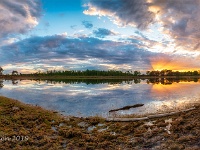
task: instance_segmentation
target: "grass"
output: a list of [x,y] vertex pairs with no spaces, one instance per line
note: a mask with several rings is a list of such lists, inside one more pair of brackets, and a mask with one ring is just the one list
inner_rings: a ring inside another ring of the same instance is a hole
[[196,105],[197,109],[188,112],[177,114],[172,116],[148,120],[147,121],[127,122],[108,122],[103,118],[98,117],[80,118],[60,115],[52,111],[48,111],[36,106],[27,105],[15,100],[0,96],[0,149],[48,149],[52,150],[59,149],[78,149],[82,150],[97,149],[128,149],[132,150],[145,149],[172,149],[176,150],[181,149],[194,150],[200,149],[200,143],[199,139],[200,135],[200,107]]

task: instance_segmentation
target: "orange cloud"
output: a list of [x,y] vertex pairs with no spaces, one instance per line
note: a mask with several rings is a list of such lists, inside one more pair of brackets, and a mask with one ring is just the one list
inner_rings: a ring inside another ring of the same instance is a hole
[[173,57],[173,55],[170,59],[170,57],[164,57],[160,56],[162,57],[154,57],[150,58],[150,62],[153,69],[154,70],[161,70],[165,69],[177,71],[185,71],[200,70],[200,67],[197,62],[198,60],[190,58],[182,57]]

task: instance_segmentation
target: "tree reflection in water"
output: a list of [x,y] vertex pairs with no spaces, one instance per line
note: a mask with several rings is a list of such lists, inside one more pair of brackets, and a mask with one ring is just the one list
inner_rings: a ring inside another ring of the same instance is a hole
[[0,89],[4,86],[3,81],[4,80],[0,80]]
[[[48,80],[41,79],[37,79],[33,80],[40,84],[40,83],[44,82],[48,84],[77,84],[84,83],[88,85],[89,84],[124,84],[122,83],[129,84],[140,84],[142,80],[146,81],[147,84],[155,84],[170,85],[174,83],[185,82],[200,82],[200,79],[198,78],[152,78],[144,79],[146,78],[139,79],[141,78],[136,78],[134,79],[46,79]],[[12,81],[11,79],[12,85],[18,85],[18,80],[14,79]],[[3,82],[5,81],[1,80],[0,81],[0,87],[1,89],[4,85]]]

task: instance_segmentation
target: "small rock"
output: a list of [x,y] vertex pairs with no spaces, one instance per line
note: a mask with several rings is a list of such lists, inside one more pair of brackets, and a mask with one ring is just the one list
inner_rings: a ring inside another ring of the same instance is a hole
[[167,120],[165,120],[165,123],[172,123],[172,118],[171,118]]
[[109,128],[105,128],[103,129],[99,129],[98,132],[102,132],[107,130]]
[[82,127],[87,127],[89,125],[85,122],[81,122],[77,124],[79,125],[77,126]]
[[57,127],[51,127],[51,129],[55,132],[57,132]]
[[99,124],[96,126],[102,127],[100,126],[104,126],[104,124],[98,123]]
[[60,123],[59,126],[60,127],[64,126],[65,124],[64,123]]
[[170,129],[172,125],[170,124],[169,123],[166,127],[167,130],[171,130]]
[[172,125],[169,123],[166,127],[166,129],[165,130],[169,133],[167,134],[171,134],[170,129]]
[[110,132],[110,134],[115,136],[117,134],[114,132]]
[[15,106],[13,107],[12,108],[13,111],[18,111],[19,109],[20,108]]
[[152,129],[151,131],[150,126],[147,131],[148,132],[152,132]]
[[153,126],[154,124],[151,122],[147,122],[143,125],[149,126]]
[[94,126],[90,126],[90,128],[89,126],[87,130],[90,132],[97,127]]

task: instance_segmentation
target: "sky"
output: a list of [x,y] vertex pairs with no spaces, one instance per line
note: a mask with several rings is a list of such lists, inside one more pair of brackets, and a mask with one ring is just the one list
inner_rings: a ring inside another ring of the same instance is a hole
[[13,69],[21,73],[31,73],[39,71],[56,70],[84,70],[88,69],[105,70],[116,70],[131,71],[136,70],[140,71],[169,69],[182,71],[191,70],[200,70],[200,28],[199,24],[200,20],[200,0],[72,0],[19,0],[15,1],[11,0],[1,0],[0,3],[0,65],[5,71],[5,73],[10,73]]

